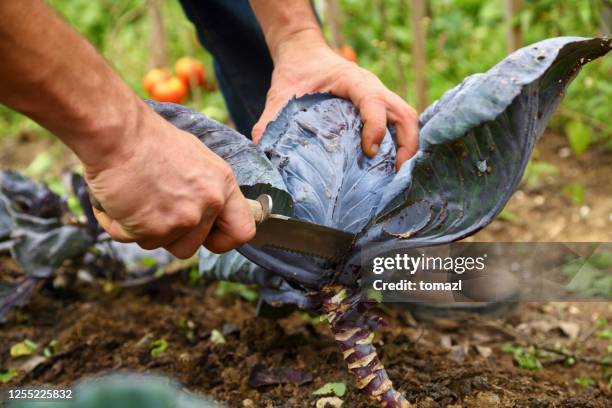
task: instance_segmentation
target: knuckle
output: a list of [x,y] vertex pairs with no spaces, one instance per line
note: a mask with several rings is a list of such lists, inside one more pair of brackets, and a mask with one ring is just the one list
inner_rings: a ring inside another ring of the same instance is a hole
[[281,97],[281,93],[275,88],[270,88],[267,93],[267,94],[266,98],[268,102],[275,101],[279,100]]
[[383,136],[386,132],[387,130],[386,125],[382,122],[378,122],[374,123],[370,123],[369,128],[370,134],[374,136],[375,137],[379,137]]
[[206,209],[211,212],[218,213],[222,210],[225,205],[225,200],[223,194],[217,191],[218,192],[213,192],[209,193],[206,202]]
[[385,100],[386,100],[384,93],[379,91],[374,91],[370,93],[369,98],[370,102],[374,104],[385,104]]
[[174,224],[174,228],[183,229],[190,229],[195,227],[199,224],[201,217],[199,212],[192,209],[190,210],[184,210],[175,217]]
[[418,113],[413,107],[409,106],[407,106],[402,112],[406,119],[413,121],[416,121],[418,118]]
[[361,100],[361,105],[363,106],[363,110],[362,114],[372,116],[376,112],[380,110],[379,108],[386,105],[384,95],[374,92],[364,93],[364,94]]

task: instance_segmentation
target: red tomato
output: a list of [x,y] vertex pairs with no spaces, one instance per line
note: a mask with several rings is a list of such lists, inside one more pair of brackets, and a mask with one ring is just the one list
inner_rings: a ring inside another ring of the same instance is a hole
[[339,48],[335,49],[335,52],[346,59],[352,62],[357,62],[357,55],[355,51],[351,46],[346,45]]
[[170,78],[170,74],[167,69],[158,68],[154,68],[147,72],[147,73],[143,79],[143,86],[146,92],[150,95],[152,95],[152,90],[155,84],[166,80]]
[[176,61],[175,66],[175,72],[176,76],[180,79],[189,87],[193,84],[200,86],[205,83],[205,72],[204,65],[199,61],[189,57],[183,57]]
[[183,102],[188,92],[188,88],[181,80],[176,77],[172,77],[164,81],[158,82],[152,88],[151,96],[155,100],[161,102],[166,102],[179,103]]

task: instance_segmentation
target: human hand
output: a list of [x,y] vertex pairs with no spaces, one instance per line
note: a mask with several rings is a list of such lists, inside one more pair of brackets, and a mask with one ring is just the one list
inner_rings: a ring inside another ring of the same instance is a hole
[[90,190],[104,208],[104,212],[93,209],[100,224],[117,242],[137,242],[142,248],[149,249],[163,247],[179,258],[189,258],[203,245],[213,252],[225,252],[241,245],[251,239],[255,232],[255,224],[247,203],[241,192],[227,163],[211,151],[194,136],[178,129],[168,123],[143,104],[142,118],[136,126],[136,135],[132,135],[128,146],[119,146],[103,163],[85,164],[85,174]]
[[271,50],[275,64],[270,88],[263,113],[253,129],[252,136],[255,142],[259,141],[268,123],[275,118],[284,105],[293,97],[316,92],[329,92],[339,97],[351,100],[358,108],[363,122],[362,139],[362,149],[370,157],[376,156],[387,128],[387,123],[394,124],[397,132],[397,144],[396,165],[397,169],[409,158],[415,154],[418,146],[418,114],[403,99],[388,89],[384,85],[375,75],[338,55],[323,41],[319,33],[304,31],[286,40]]

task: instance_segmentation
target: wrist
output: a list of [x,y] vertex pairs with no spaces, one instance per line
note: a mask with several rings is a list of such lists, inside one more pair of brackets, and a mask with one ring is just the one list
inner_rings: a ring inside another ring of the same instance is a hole
[[138,97],[134,96],[129,98],[129,102],[119,103],[111,103],[104,109],[99,111],[99,116],[85,118],[77,133],[71,137],[72,143],[71,147],[82,162],[87,172],[94,174],[102,170],[121,165],[132,156],[137,145],[142,142],[143,135],[147,132],[144,128],[146,124],[148,116],[155,115]]
[[284,53],[294,50],[302,50],[312,48],[327,47],[326,42],[318,26],[305,26],[303,27],[296,27],[292,29],[286,29],[281,33],[278,34],[269,41],[269,47],[273,61],[276,63],[278,59],[280,59]]

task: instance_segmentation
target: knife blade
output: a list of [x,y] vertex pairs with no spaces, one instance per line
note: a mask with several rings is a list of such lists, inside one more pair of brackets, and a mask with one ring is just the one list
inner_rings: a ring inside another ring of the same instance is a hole
[[248,200],[256,222],[256,235],[248,244],[258,248],[272,248],[320,258],[336,262],[341,260],[350,249],[355,238],[355,234],[329,227],[291,218],[283,215],[271,213],[272,205],[272,198],[265,194],[260,196],[255,200]]

